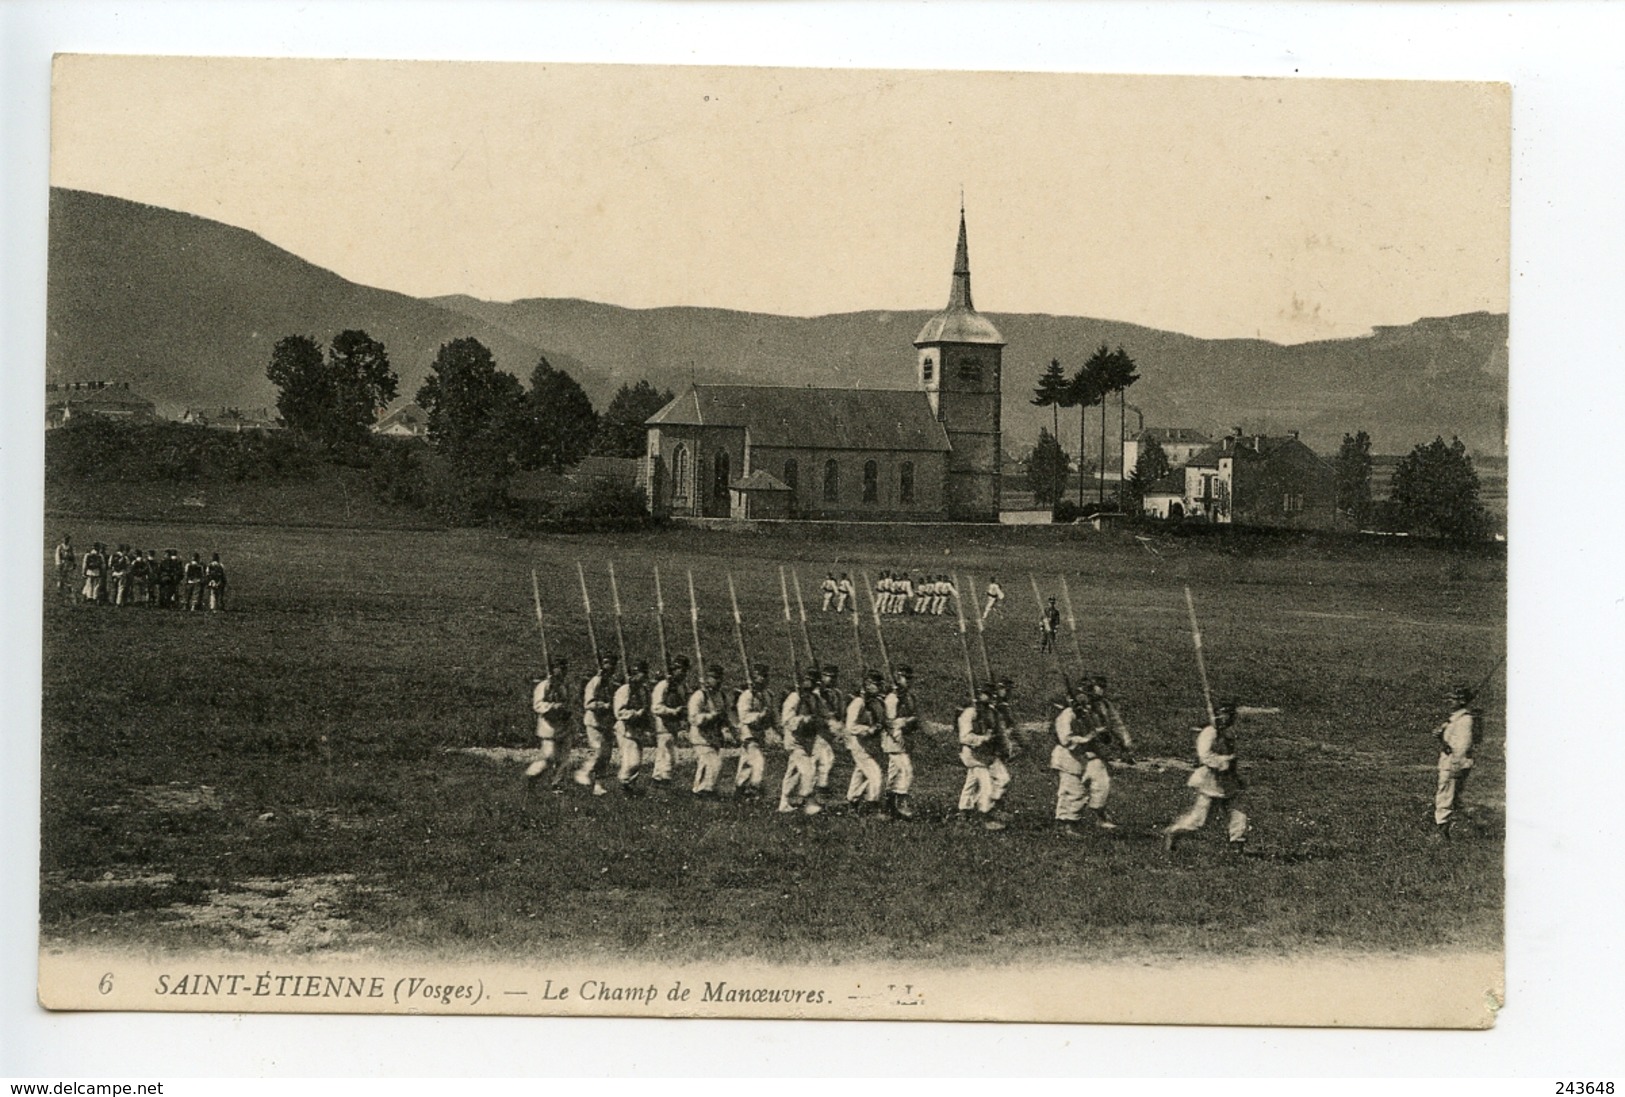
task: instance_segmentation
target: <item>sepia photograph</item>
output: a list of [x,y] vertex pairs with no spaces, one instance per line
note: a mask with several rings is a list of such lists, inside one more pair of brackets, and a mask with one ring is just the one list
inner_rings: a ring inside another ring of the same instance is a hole
[[475,1014],[1489,1028],[1505,1002],[1511,89],[1506,83],[968,71],[62,55],[52,65],[46,324],[38,991],[49,1010]]

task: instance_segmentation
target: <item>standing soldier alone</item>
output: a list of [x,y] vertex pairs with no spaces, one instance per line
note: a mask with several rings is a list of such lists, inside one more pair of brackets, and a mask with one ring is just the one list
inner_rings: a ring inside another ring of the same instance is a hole
[[1452,710],[1447,720],[1433,732],[1440,746],[1434,816],[1435,828],[1430,840],[1444,842],[1451,840],[1458,804],[1473,766],[1472,752],[1475,738],[1476,720],[1472,705],[1476,695],[1470,686],[1463,684],[1455,687],[1450,698]]
[[71,535],[65,533],[55,550],[54,559],[58,594],[71,594],[78,563],[71,539]]

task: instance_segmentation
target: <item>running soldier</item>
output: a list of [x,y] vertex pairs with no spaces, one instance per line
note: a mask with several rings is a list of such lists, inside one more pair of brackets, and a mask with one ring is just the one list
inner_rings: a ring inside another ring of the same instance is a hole
[[616,742],[620,755],[618,778],[622,792],[631,796],[642,795],[646,790],[638,783],[644,749],[652,745],[653,737],[652,717],[649,710],[648,663],[641,660],[632,664],[623,684],[615,691],[613,703]]
[[129,596],[132,605],[150,605],[152,569],[150,552],[145,556],[138,550],[132,552],[128,569]]
[[1104,676],[1097,675],[1092,678],[1088,693],[1088,706],[1093,724],[1107,732],[1111,754],[1107,761],[1119,760],[1132,765],[1133,738],[1115,703],[1108,698],[1106,693],[1108,681]]
[[612,746],[610,736],[614,718],[612,704],[613,680],[618,661],[613,654],[604,654],[600,660],[598,673],[588,680],[583,689],[582,721],[586,739],[586,756],[574,775],[575,784],[590,788],[594,796],[605,796],[608,791],[602,782],[607,777]]
[[1099,828],[1111,830],[1117,827],[1108,817],[1105,809],[1110,790],[1110,777],[1104,756],[1107,749],[1102,739],[1112,734],[1107,726],[1094,724],[1087,704],[1069,689],[1066,704],[1056,718],[1054,727],[1057,743],[1051,752],[1050,767],[1057,772],[1058,784],[1055,818],[1067,834],[1078,835],[1082,810],[1087,806]]
[[839,589],[833,572],[826,572],[826,577],[821,586],[822,597],[821,612],[830,612],[835,602]]
[[166,550],[166,556],[159,564],[157,569],[158,591],[158,603],[161,608],[175,608],[178,603],[178,593],[183,577],[183,567],[175,549]]
[[183,573],[184,601],[186,610],[195,611],[201,607],[205,570],[198,553],[194,553],[191,558],[185,565]]
[[1047,607],[1043,610],[1039,624],[1040,634],[1040,653],[1054,653],[1056,649],[1056,641],[1061,617],[1056,605],[1056,598],[1052,596],[1048,600]]
[[78,558],[72,543],[71,534],[64,533],[61,541],[56,547],[54,556],[57,590],[59,595],[72,593],[78,569]]
[[887,758],[886,785],[889,812],[893,817],[907,819],[915,817],[909,801],[913,778],[911,748],[918,721],[916,702],[911,690],[912,667],[903,663],[894,669],[894,687],[885,699],[885,723],[880,746]]
[[1233,703],[1224,702],[1214,712],[1214,722],[1201,729],[1196,742],[1197,767],[1186,783],[1195,793],[1191,808],[1163,831],[1163,848],[1171,854],[1182,835],[1200,830],[1206,823],[1213,805],[1218,802],[1228,809],[1227,837],[1229,850],[1237,855],[1243,853],[1249,826],[1247,817],[1237,804],[1244,785],[1237,769],[1235,735],[1238,727],[1237,710]]
[[108,557],[108,579],[111,586],[111,598],[113,606],[124,606],[128,593],[129,558],[127,553],[128,545],[121,545]]
[[849,606],[856,612],[855,587],[847,572],[842,572],[839,580],[835,610],[838,613],[846,612]]
[[961,760],[966,769],[966,777],[959,801],[960,818],[967,821],[978,816],[985,830],[1003,830],[1006,825],[992,816],[995,804],[990,766],[994,759],[992,748],[995,738],[993,707],[994,686],[984,684],[977,688],[975,701],[960,713],[957,724]]
[[85,554],[82,562],[81,571],[84,577],[82,596],[85,601],[94,604],[99,604],[105,602],[106,560],[102,543],[95,542]]
[[566,678],[568,663],[563,656],[553,661],[546,676],[534,681],[531,706],[536,718],[536,733],[540,741],[539,756],[525,771],[528,786],[535,787],[543,775],[550,770],[549,788],[556,793],[561,791],[562,765],[555,765],[555,760],[561,753],[567,760],[570,748],[569,734],[569,689]]
[[677,654],[672,660],[667,672],[652,689],[650,707],[655,720],[655,737],[651,781],[658,786],[665,787],[671,784],[675,768],[675,745],[679,737],[686,737],[687,702],[686,677],[691,664],[685,655]]
[[854,767],[846,796],[847,805],[854,813],[865,814],[878,808],[883,788],[882,772],[875,755],[885,720],[884,706],[880,694],[885,682],[879,672],[869,672],[864,676],[861,693],[853,697],[847,706],[845,724],[846,742]]
[[984,623],[1006,597],[996,577],[991,577],[985,591],[985,604],[981,615]]
[[214,553],[206,569],[205,585],[207,594],[207,608],[212,612],[224,610],[227,584],[226,574],[218,553]]
[[719,797],[716,787],[721,771],[721,749],[729,736],[728,703],[723,686],[724,670],[721,665],[713,664],[705,669],[703,686],[694,691],[688,701],[689,740],[695,752],[696,764],[692,792],[698,798],[715,800]]
[[762,745],[774,725],[777,714],[775,701],[767,685],[768,667],[759,663],[752,666],[747,687],[740,692],[735,704],[740,748],[734,784],[738,797],[753,799],[759,797],[765,772],[765,762]]
[[814,796],[814,748],[820,740],[818,729],[827,726],[818,689],[819,676],[816,670],[809,668],[803,671],[796,688],[787,695],[780,713],[780,722],[788,755],[786,772],[781,787],[781,796],[778,808],[779,813],[788,814],[799,810],[808,815],[818,814],[822,809]]
[[1472,751],[1474,746],[1476,727],[1476,713],[1472,706],[1475,696],[1472,687],[1462,684],[1454,688],[1449,700],[1452,707],[1449,718],[1433,732],[1440,746],[1434,816],[1435,828],[1430,840],[1438,842],[1450,842],[1459,802],[1473,766]]

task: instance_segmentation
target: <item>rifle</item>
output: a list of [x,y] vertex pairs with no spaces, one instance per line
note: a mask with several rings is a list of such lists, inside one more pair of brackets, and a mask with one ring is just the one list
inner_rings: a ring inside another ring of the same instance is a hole
[[687,572],[688,588],[691,610],[691,623],[696,655],[696,664],[698,669],[702,690],[704,686],[706,674],[700,639],[697,604],[691,570]]
[[[865,667],[865,659],[861,639],[858,607],[854,599],[851,616],[853,623],[853,637],[857,660],[856,666],[860,677]],[[861,676],[856,684],[861,691],[862,682]]]
[[[985,641],[985,627],[981,614],[974,614],[979,653],[981,658],[986,678],[989,683],[994,681]],[[967,573],[966,577],[968,588],[975,590],[975,577]]]
[[974,671],[969,650],[962,600],[960,594],[961,586],[957,573],[954,578],[955,588],[954,598],[960,643],[966,672],[971,705],[976,703],[977,690]]
[[534,607],[540,635],[543,659],[544,674],[551,674],[551,663],[539,590],[539,582],[536,571],[533,567],[532,572],[533,598]]
[[1190,589],[1187,585],[1184,589],[1192,632],[1197,665],[1201,681],[1208,721],[1210,726],[1216,726],[1216,722],[1203,650],[1202,638],[1195,611]]
[[1084,659],[1079,640],[1075,613],[1070,595],[1069,586],[1064,574],[1061,578],[1061,584],[1063,597],[1069,629],[1080,674],[1082,674],[1084,667]]
[[[869,592],[868,598],[875,628],[882,662],[888,681],[895,684],[895,678],[885,643],[878,606],[868,574],[864,572],[863,577],[865,585]],[[854,617],[856,617],[856,609],[854,605]]]
[[742,672],[748,685],[750,678],[750,664],[743,632],[741,616],[738,604],[734,582],[730,571],[727,575],[727,580],[735,630],[742,662],[741,663]]
[[666,636],[664,628],[664,603],[659,569],[657,564],[654,568],[654,577],[657,602],[657,614],[656,619],[661,669],[662,674],[669,672],[670,668]]
[[587,628],[594,661],[594,674],[600,673],[602,661],[592,619],[592,612],[589,593],[581,563],[578,560],[576,564],[583,601]]
[[783,618],[787,641],[791,657],[791,666],[793,670],[798,689],[801,675],[801,666],[798,649],[795,645],[793,627],[790,609],[788,586],[784,565],[779,565],[779,572],[783,610]]
[[811,663],[816,671],[819,667],[819,660],[810,638],[810,634],[807,625],[807,617],[798,574],[793,566],[790,573],[795,592],[801,632]]
[[619,597],[613,562],[608,565],[610,583],[612,590],[612,594],[615,628],[620,657],[622,682],[630,681],[630,667],[628,662],[622,623],[622,609]]

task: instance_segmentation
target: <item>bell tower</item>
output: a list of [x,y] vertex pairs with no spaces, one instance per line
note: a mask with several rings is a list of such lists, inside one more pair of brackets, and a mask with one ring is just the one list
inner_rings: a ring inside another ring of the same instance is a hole
[[951,450],[948,460],[947,509],[952,520],[997,522],[999,513],[1002,464],[1001,405],[1002,336],[992,323],[975,311],[972,298],[965,215],[962,204],[948,307],[927,322],[914,342],[917,352],[917,381],[946,431]]

